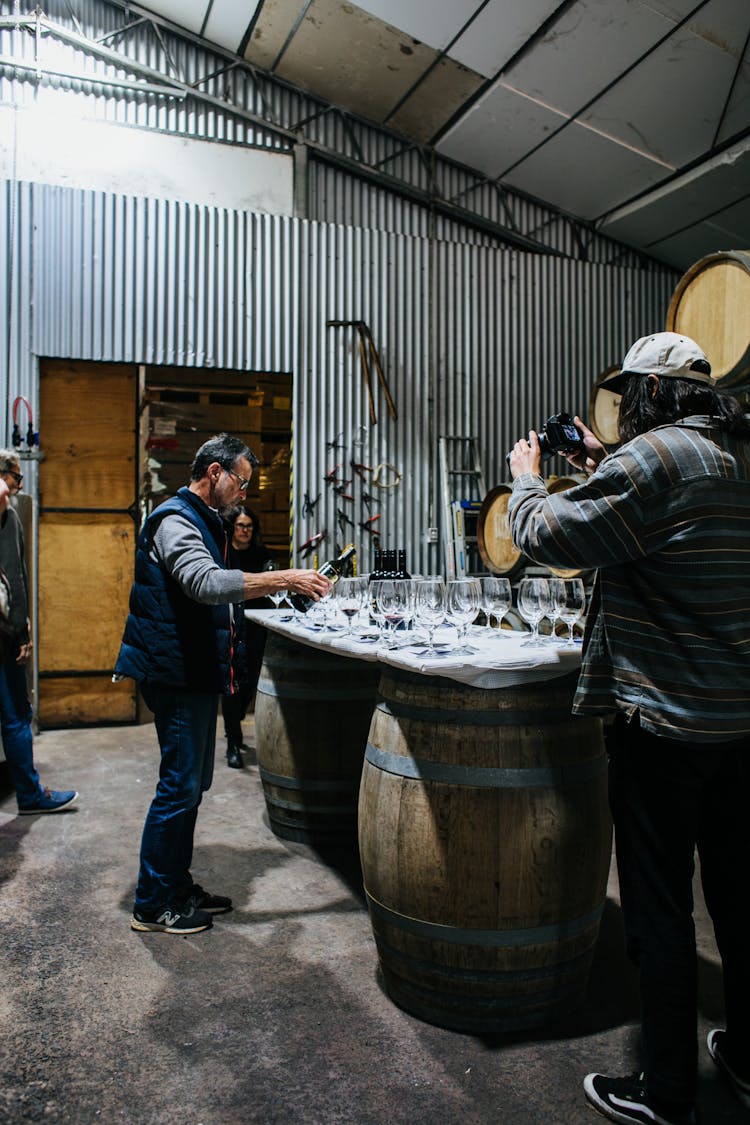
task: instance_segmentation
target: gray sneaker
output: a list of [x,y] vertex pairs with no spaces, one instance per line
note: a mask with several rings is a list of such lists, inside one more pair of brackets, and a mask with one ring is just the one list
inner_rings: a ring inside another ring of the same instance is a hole
[[713,1029],[708,1033],[707,1040],[708,1049],[711,1057],[719,1069],[725,1076],[737,1098],[746,1108],[750,1109],[750,1082],[742,1078],[731,1068],[726,1059],[724,1052],[726,1045],[726,1031],[721,1029]]
[[172,934],[188,935],[210,929],[213,924],[211,915],[203,911],[170,904],[153,911],[143,911],[134,909],[131,921],[131,929],[141,932],[162,932]]

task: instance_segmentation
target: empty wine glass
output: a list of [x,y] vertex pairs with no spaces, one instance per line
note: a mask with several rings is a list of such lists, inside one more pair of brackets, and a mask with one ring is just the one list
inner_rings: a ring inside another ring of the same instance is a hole
[[521,644],[525,647],[537,647],[545,643],[539,636],[538,627],[542,618],[549,615],[552,611],[552,606],[549,580],[541,578],[525,578],[520,581],[518,599],[518,608],[521,615],[527,623],[531,625],[531,636]]
[[512,603],[512,594],[511,585],[508,579],[494,576],[484,576],[480,579],[481,587],[481,607],[487,617],[487,629],[491,631],[491,617],[495,617],[497,624],[497,632],[499,636],[503,635],[501,627],[502,619],[508,611]]
[[445,605],[445,584],[442,577],[421,579],[416,585],[415,598],[415,610],[417,619],[425,626],[428,638],[428,646],[425,651],[425,655],[436,655],[436,651],[434,644],[434,634],[437,628],[445,619],[446,610]]
[[584,584],[581,578],[567,579],[555,578],[549,581],[554,615],[568,625],[568,636],[561,642],[567,647],[577,644],[573,635],[573,624],[584,612],[586,602]]
[[396,640],[395,635],[398,628],[410,619],[411,608],[410,602],[413,598],[412,582],[405,580],[384,580],[377,591],[377,602],[385,623],[390,632],[390,641],[389,648],[396,648]]
[[378,632],[377,639],[378,643],[382,645],[385,622],[383,613],[380,608],[379,601],[379,594],[384,579],[374,579],[369,583],[367,601],[370,616],[374,621]]
[[367,580],[362,577],[346,577],[339,580],[334,588],[337,607],[347,619],[347,637],[353,637],[355,619],[364,605],[367,593]]
[[446,618],[457,628],[459,644],[457,652],[468,655],[477,651],[466,644],[466,634],[469,624],[474,621],[480,609],[481,595],[481,588],[478,578],[461,578],[448,581],[446,592]]
[[[266,595],[273,603],[275,609],[278,609],[282,600],[286,597],[286,590],[277,590]],[[263,564],[262,571],[265,572],[271,572],[277,569],[276,563],[273,559],[269,559]]]

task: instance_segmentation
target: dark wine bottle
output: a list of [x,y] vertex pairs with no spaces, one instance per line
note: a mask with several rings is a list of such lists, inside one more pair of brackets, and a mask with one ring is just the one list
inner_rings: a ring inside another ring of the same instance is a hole
[[383,576],[382,555],[383,553],[379,547],[376,547],[374,553],[374,566],[369,578],[369,582],[382,578]]
[[[318,569],[318,573],[328,578],[333,585],[343,574],[350,559],[355,555],[356,549],[354,545],[350,543],[345,547],[337,558],[326,562]],[[293,592],[290,597],[293,606],[300,612],[307,612],[314,603],[315,599],[308,595]]]
[[397,553],[398,562],[397,563],[397,577],[400,579],[409,579],[411,577],[406,568],[406,550],[400,549]]

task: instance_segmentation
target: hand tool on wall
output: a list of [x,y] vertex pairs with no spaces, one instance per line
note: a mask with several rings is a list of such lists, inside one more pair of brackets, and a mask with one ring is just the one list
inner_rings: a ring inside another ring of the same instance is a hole
[[366,322],[362,320],[331,320],[326,322],[326,327],[356,327],[358,334],[360,355],[368,399],[368,405],[371,424],[377,423],[368,354],[368,350],[375,366],[380,384],[393,420],[397,419],[397,413],[382,367],[372,334]]
[[319,531],[306,540],[298,549],[301,556],[305,557],[311,553],[320,543],[324,541],[327,535],[326,531]]

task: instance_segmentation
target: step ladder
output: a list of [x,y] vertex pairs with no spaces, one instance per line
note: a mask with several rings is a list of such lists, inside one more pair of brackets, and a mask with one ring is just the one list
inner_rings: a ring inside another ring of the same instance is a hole
[[445,435],[438,438],[444,515],[443,540],[447,575],[449,579],[484,572],[477,545],[477,525],[480,508],[487,492],[479,454],[478,439],[474,437],[461,437]]

